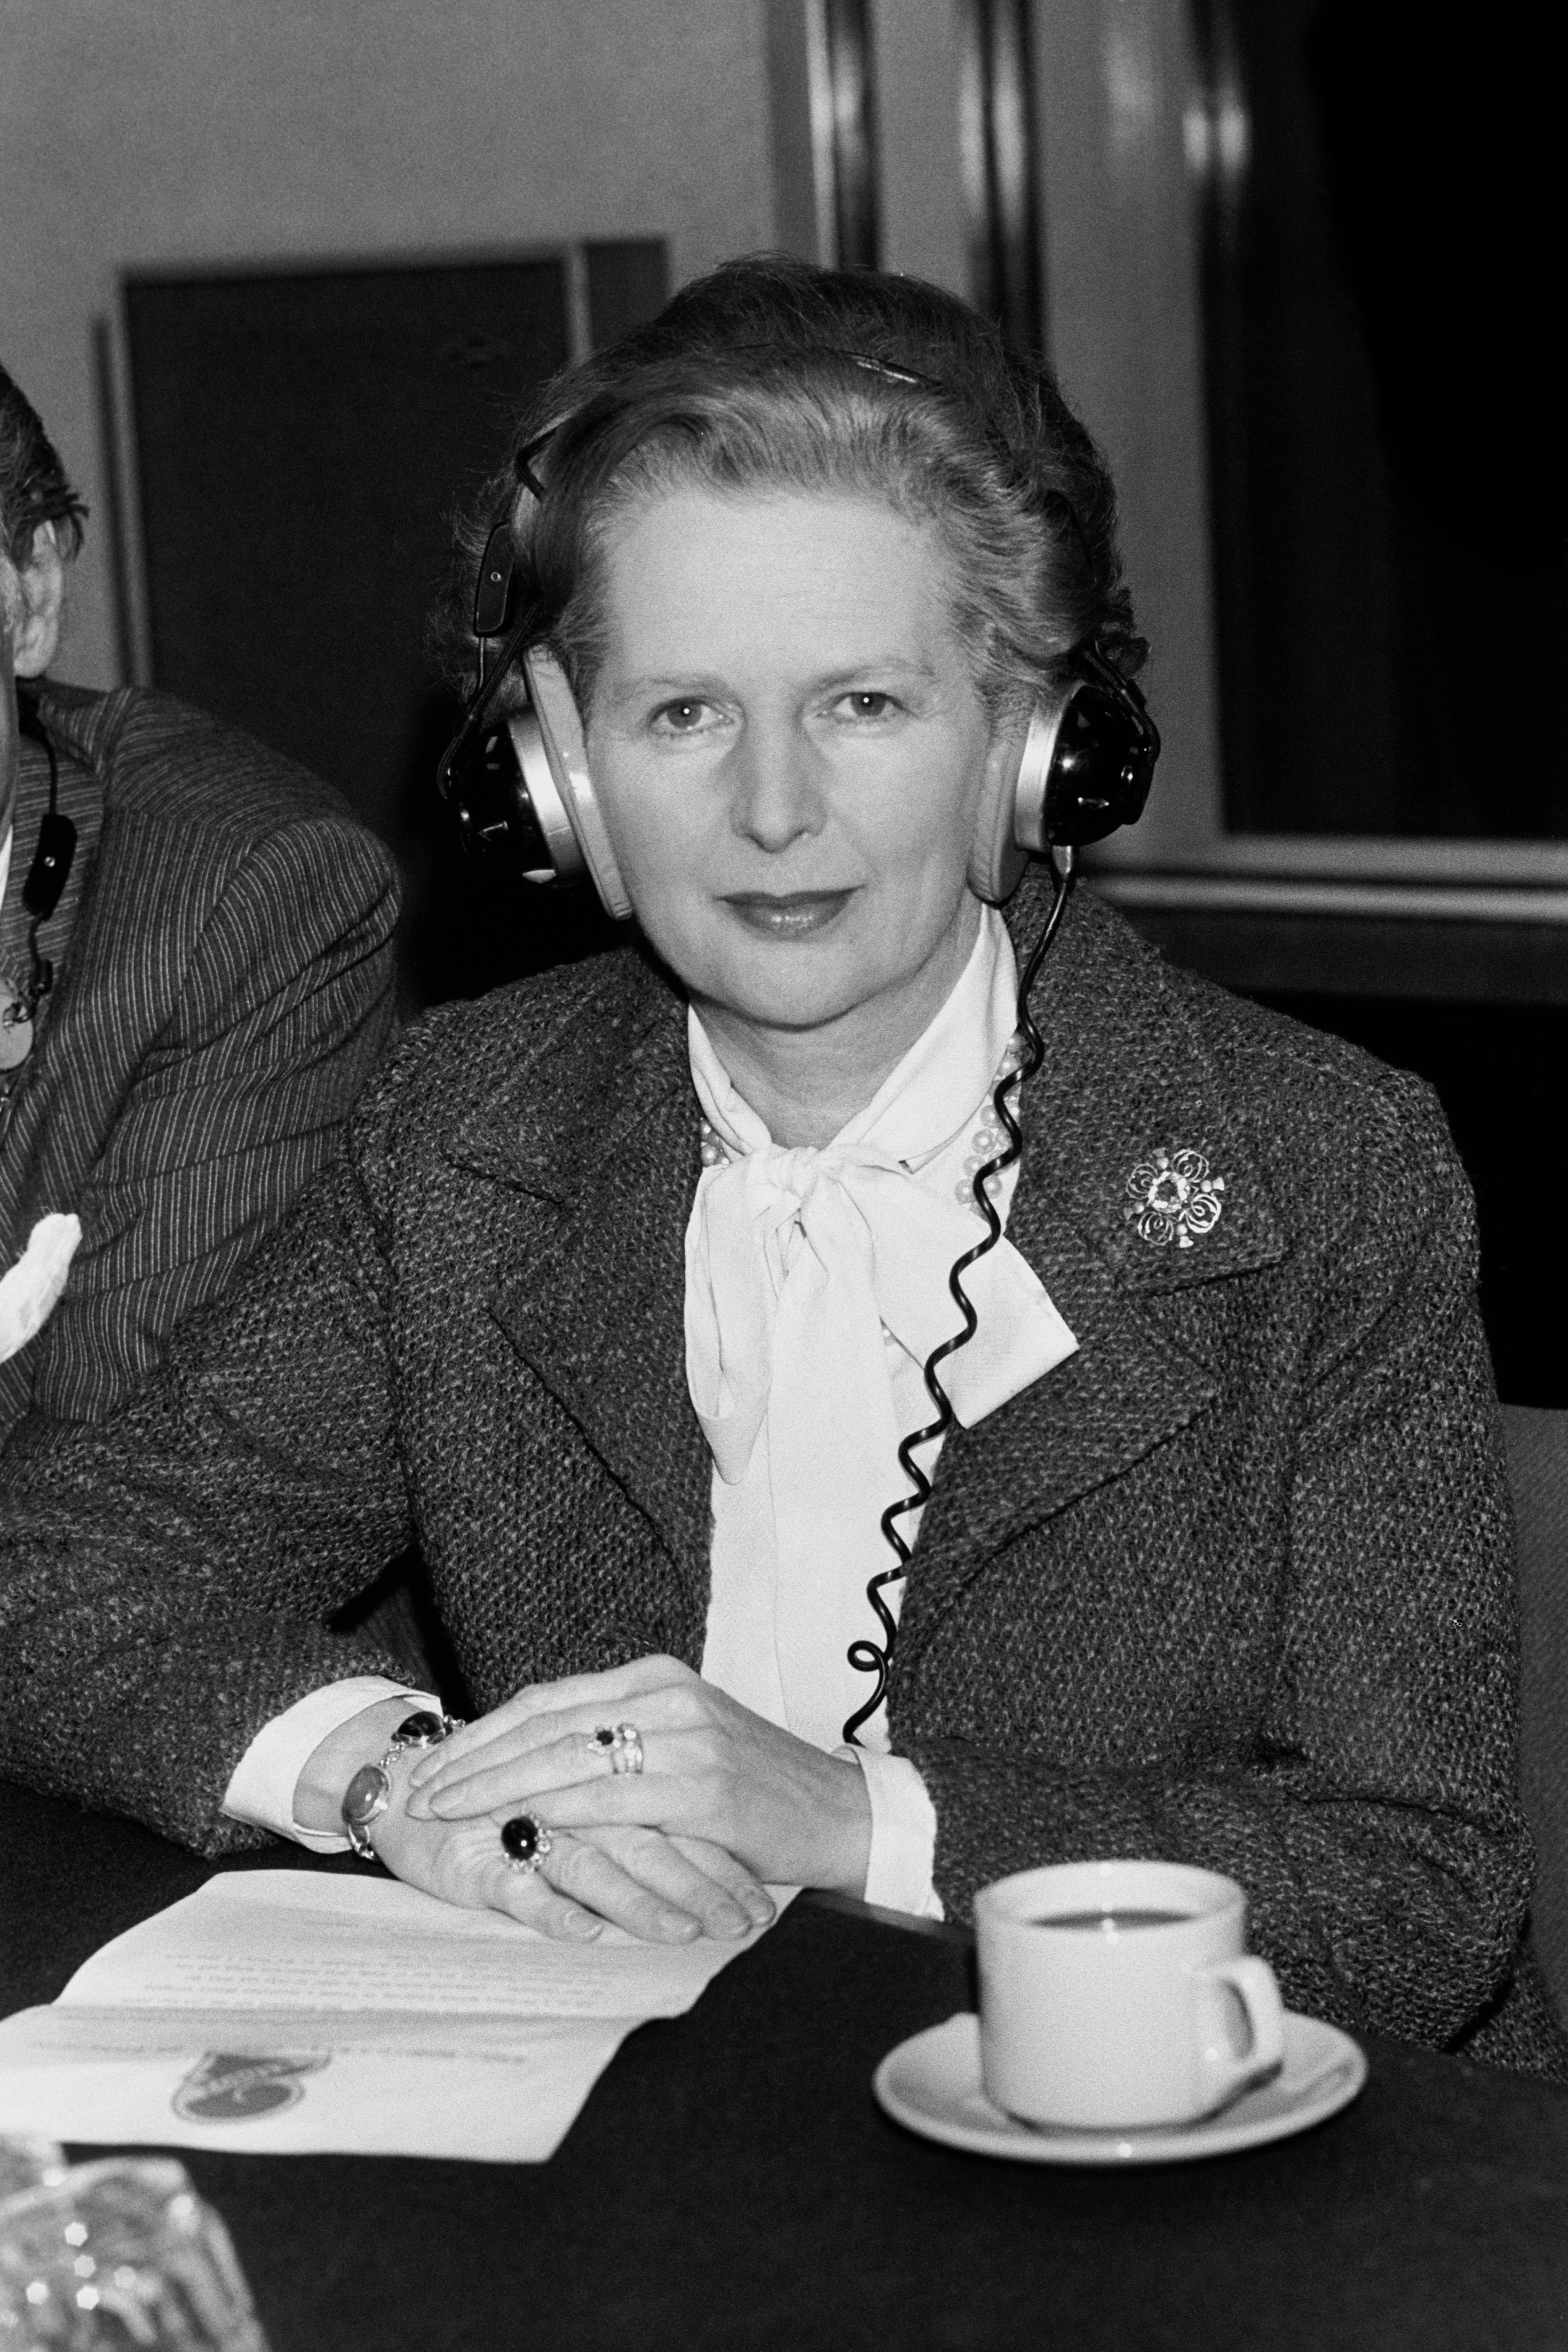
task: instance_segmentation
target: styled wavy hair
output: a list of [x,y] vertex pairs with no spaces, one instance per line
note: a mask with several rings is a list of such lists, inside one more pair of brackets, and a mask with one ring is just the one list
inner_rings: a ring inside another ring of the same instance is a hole
[[25,569],[31,557],[37,531],[46,522],[55,525],[62,555],[71,558],[79,551],[88,509],[72,486],[36,411],[5,368],[0,366],[0,550],[17,569]]
[[432,632],[437,656],[455,684],[466,685],[476,661],[471,604],[480,558],[492,529],[508,520],[517,561],[513,617],[559,657],[585,709],[604,652],[603,550],[617,516],[650,496],[695,486],[720,492],[802,490],[873,498],[937,530],[950,562],[955,625],[992,715],[1027,705],[1061,679],[1071,649],[1091,641],[1128,677],[1145,660],[1117,552],[1114,490],[1103,458],[1041,364],[1007,346],[998,330],[953,295],[918,279],[862,271],[830,271],[782,255],[734,260],[685,287],[653,320],[546,383],[517,422],[512,458],[458,525],[451,587]]

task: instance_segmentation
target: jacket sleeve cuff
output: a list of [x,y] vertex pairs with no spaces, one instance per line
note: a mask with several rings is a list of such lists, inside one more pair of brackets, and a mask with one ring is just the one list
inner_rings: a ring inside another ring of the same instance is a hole
[[269,1831],[321,1853],[347,1850],[348,1839],[342,1834],[307,1831],[293,1817],[293,1794],[302,1769],[316,1748],[343,1723],[390,1697],[403,1696],[411,1706],[440,1711],[440,1701],[429,1694],[409,1691],[380,1676],[366,1675],[330,1684],[312,1693],[267,1722],[245,1751],[228,1784],[221,1809],[227,1817]]
[[906,1758],[846,1747],[837,1752],[855,1758],[863,1774],[872,1811],[871,1850],[863,1898],[868,1903],[927,1917],[944,1918],[945,1910],[933,1881],[937,1816],[918,1769]]

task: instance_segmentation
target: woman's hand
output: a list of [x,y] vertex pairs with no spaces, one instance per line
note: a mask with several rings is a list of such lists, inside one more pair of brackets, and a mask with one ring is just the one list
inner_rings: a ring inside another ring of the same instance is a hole
[[[452,1824],[526,1806],[555,1830],[585,1833],[633,1825],[722,1848],[761,1879],[862,1892],[870,1853],[871,1811],[863,1777],[854,1761],[833,1757],[752,1713],[675,1659],[655,1655],[612,1671],[530,1687],[418,1759],[411,1778],[410,1815]],[[612,1775],[611,1756],[594,1741],[594,1732],[625,1719],[636,1725],[645,1764],[642,1774]]]
[[[379,1860],[403,1881],[460,1907],[494,1907],[557,1939],[592,1940],[607,1920],[647,1942],[686,1943],[703,1935],[729,1939],[772,1920],[772,1902],[746,1869],[724,1849],[636,1826],[552,1833],[551,1850],[535,1873],[515,1869],[502,1848],[500,1828],[516,1806],[451,1821],[410,1816],[406,1802],[413,1769],[429,1751],[412,1749],[393,1755],[387,1768],[392,1801],[368,1831]],[[336,1729],[310,1757],[296,1790],[293,1811],[302,1828],[339,1830],[342,1793],[361,1765],[379,1761],[411,1706],[403,1697],[366,1709]]]
[[379,1858],[395,1875],[444,1900],[465,1907],[494,1907],[556,1938],[584,1941],[597,1937],[606,1920],[651,1943],[688,1943],[704,1935],[731,1939],[771,1920],[774,1908],[763,1889],[723,1850],[637,1828],[592,1831],[580,1836],[551,1828],[551,1850],[536,1873],[518,1871],[507,1860],[499,1828],[514,1807],[450,1822],[411,1816],[404,1802],[407,1775],[394,1767],[394,1802],[369,1832]]

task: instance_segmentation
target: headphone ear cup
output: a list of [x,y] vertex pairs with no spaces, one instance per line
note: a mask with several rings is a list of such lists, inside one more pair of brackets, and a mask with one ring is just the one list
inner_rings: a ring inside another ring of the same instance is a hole
[[626,919],[632,915],[632,903],[618,866],[589,772],[584,729],[569,682],[559,662],[539,647],[532,647],[522,656],[532,708],[546,761],[581,858],[607,912],[615,919]]
[[438,772],[439,790],[452,809],[465,849],[521,880],[537,885],[581,879],[587,867],[546,755],[541,733],[534,712],[523,709],[497,719],[492,726],[449,748]]
[[1035,727],[1032,721],[1021,742],[1016,735],[993,748],[976,817],[967,870],[967,884],[975,895],[989,905],[1001,906],[1012,896],[1028,867],[1028,845],[1019,842],[1016,814],[1019,782],[1029,759]]
[[1145,805],[1161,742],[1137,688],[1098,659],[1096,666],[1070,684],[1056,709],[1038,789],[1019,791],[1019,836],[1031,847],[1087,845],[1139,819]]
[[1059,740],[1071,690],[1062,699],[1037,701],[1032,710],[1019,761],[1012,800],[1011,840],[1021,856],[1046,855],[1055,836],[1049,829],[1049,814]]
[[525,878],[565,883],[580,881],[587,873],[586,864],[548,758],[543,735],[535,712],[529,710],[511,713],[504,722],[521,793],[514,789],[514,805],[526,809],[544,844],[547,856],[538,867],[525,868]]
[[1059,698],[1035,704],[1012,791],[1012,840],[1020,853],[1046,855],[1052,846],[1071,847],[1100,840],[1121,826],[1136,823],[1146,803],[1160,739],[1134,687],[1108,672],[1105,685],[1093,675],[1071,679]]

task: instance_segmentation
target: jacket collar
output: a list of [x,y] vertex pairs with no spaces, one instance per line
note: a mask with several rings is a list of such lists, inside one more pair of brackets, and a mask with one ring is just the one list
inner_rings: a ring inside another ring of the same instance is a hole
[[[1080,1352],[975,1429],[952,1433],[921,1533],[910,1607],[924,1618],[993,1545],[1129,1465],[1205,1409],[1219,1383],[1160,1327],[1156,1296],[1250,1270],[1280,1258],[1288,1246],[1245,1131],[1210,1055],[1189,992],[1114,914],[1083,896],[1070,909],[1033,994],[1047,1059],[1024,1096],[1025,1160],[1008,1231],[1079,1337]],[[699,1168],[697,1117],[687,1065],[684,1007],[676,992],[632,950],[580,968],[537,1045],[456,1129],[447,1153],[458,1164],[552,1205],[550,1235],[502,1290],[494,1309],[509,1337],[706,1592],[711,1465],[685,1389],[685,1229]],[[1144,1240],[1128,1216],[1130,1179],[1159,1151],[1200,1150],[1225,1186],[1219,1220],[1187,1248]],[[1044,914],[1044,887],[1022,890],[1010,918],[1022,956]]]

